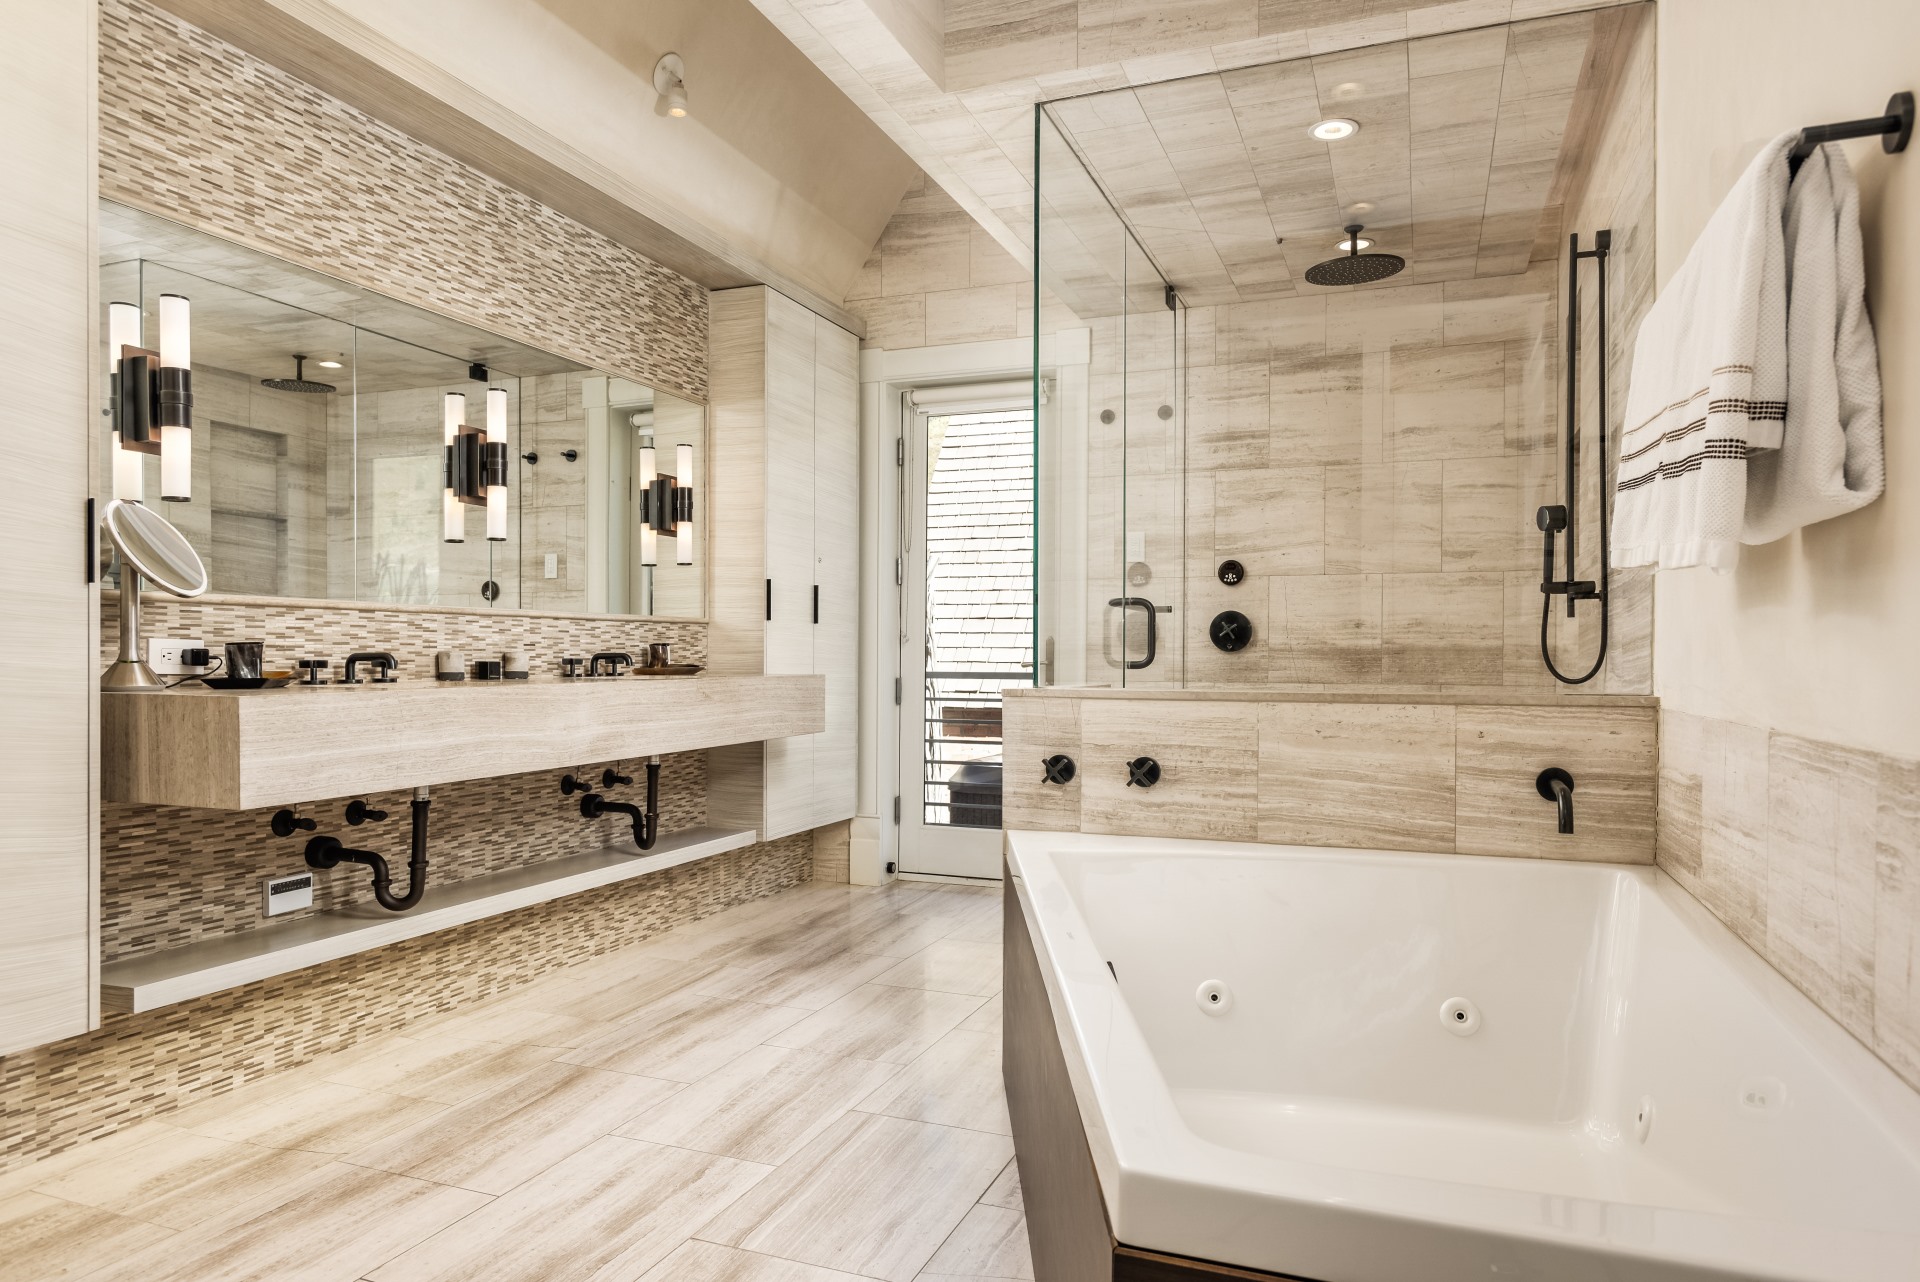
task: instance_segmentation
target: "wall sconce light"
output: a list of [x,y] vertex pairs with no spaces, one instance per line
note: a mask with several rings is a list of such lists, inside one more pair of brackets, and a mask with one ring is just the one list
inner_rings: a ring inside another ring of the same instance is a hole
[[466,395],[456,392],[446,394],[443,412],[443,542],[464,543],[465,525],[464,504],[486,508],[488,541],[506,540],[508,449],[505,441],[507,394],[504,388],[489,388],[487,399],[487,431],[466,425]]
[[[141,313],[137,304],[115,303],[109,307],[109,338],[114,366],[113,390],[114,474],[115,496],[138,502],[142,495],[139,454],[159,454],[161,461],[161,498],[166,501],[191,501],[192,394],[190,302],[185,296],[170,293],[159,296],[160,345],[157,351],[140,347]],[[122,453],[135,455],[129,462]]]
[[670,52],[663,55],[657,63],[653,73],[653,85],[664,101],[666,113],[673,118],[685,118],[689,113],[688,102],[684,80],[685,69],[683,61],[677,53]]
[[111,408],[111,465],[113,498],[130,502],[142,502],[144,489],[142,450],[127,443],[124,436],[127,411],[124,407],[123,370],[126,348],[139,349],[141,341],[141,311],[135,303],[114,302],[109,305],[109,341]]
[[655,447],[649,444],[640,448],[642,522],[641,527],[641,563],[646,566],[658,565],[657,537],[662,534],[676,538],[676,564],[692,565],[694,549],[693,496],[693,448],[684,442],[675,448],[675,474],[658,473]]

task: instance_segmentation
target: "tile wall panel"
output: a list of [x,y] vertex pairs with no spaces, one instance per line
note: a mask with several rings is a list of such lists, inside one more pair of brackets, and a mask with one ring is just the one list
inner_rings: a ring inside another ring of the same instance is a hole
[[1658,863],[1767,960],[1916,1088],[1920,1088],[1920,835],[1920,763],[1713,718],[1665,710],[1662,717]]
[[100,30],[100,194],[287,258],[391,296],[696,400],[706,399],[706,289],[292,76],[140,0],[102,0]]
[[[1008,779],[1007,827],[1294,844],[1645,863],[1656,858],[1657,710],[1649,703],[1624,701],[1597,706],[1475,704],[1471,700],[1327,699],[1212,692],[1191,699],[1066,692],[1007,693],[1004,758],[1012,764],[1063,751],[1077,762],[1079,779],[1066,790],[1043,785],[1015,770]],[[1575,833],[1558,834],[1555,808],[1535,790],[1539,771],[1557,763],[1576,778]],[[1149,790],[1127,786],[1125,762],[1142,754],[1162,762],[1163,782]]]

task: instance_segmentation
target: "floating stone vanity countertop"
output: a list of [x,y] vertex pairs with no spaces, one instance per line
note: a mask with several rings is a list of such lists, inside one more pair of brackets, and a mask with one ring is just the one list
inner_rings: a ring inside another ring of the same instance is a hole
[[243,692],[187,688],[161,693],[104,693],[102,697],[102,794],[106,801],[228,809],[247,809],[817,733],[825,729],[825,678],[817,675],[703,675],[685,678],[543,679],[489,683],[405,680],[391,685],[300,687]]

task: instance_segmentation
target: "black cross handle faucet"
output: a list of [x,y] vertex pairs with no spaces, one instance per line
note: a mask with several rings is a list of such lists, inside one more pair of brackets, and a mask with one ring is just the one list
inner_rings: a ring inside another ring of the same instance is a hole
[[1072,758],[1063,754],[1054,754],[1043,759],[1043,767],[1045,771],[1044,782],[1051,784],[1063,786],[1071,782],[1076,774],[1076,765]]

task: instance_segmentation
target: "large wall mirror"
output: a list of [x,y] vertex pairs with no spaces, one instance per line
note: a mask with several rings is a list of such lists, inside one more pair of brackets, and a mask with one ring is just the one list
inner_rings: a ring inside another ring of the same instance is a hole
[[[100,234],[101,370],[110,373],[133,323],[144,347],[158,350],[162,295],[189,300],[193,407],[189,499],[163,502],[160,457],[117,449],[111,417],[100,428],[102,489],[147,502],[178,527],[206,563],[213,593],[469,608],[702,617],[705,611],[705,406],[391,299],[147,213],[103,201]],[[485,503],[450,503],[446,492],[444,435],[451,403],[474,428],[487,426],[490,394],[506,429],[506,520],[490,529]],[[676,527],[658,504],[687,506],[675,488],[692,489],[691,516]],[[138,304],[139,317],[122,309],[117,332],[112,303]]]

